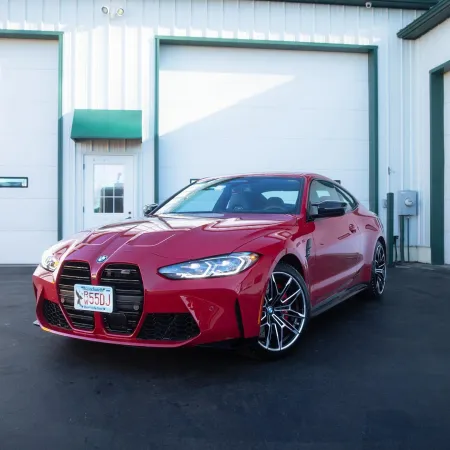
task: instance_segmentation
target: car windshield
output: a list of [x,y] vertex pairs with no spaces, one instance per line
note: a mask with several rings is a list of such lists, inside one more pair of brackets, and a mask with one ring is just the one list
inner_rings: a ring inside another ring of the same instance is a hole
[[300,208],[300,203],[303,184],[303,178],[274,177],[266,176],[247,176],[249,177],[225,178],[197,182],[190,185],[164,203],[156,210],[156,214],[184,214],[188,213],[227,214],[239,213],[262,214],[297,214]]

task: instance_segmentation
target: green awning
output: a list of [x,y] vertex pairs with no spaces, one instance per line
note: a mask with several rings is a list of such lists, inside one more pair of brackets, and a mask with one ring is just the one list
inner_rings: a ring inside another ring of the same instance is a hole
[[71,134],[71,139],[76,140],[105,139],[111,140],[116,139],[142,139],[142,110],[108,110],[86,109],[76,109],[74,112]]

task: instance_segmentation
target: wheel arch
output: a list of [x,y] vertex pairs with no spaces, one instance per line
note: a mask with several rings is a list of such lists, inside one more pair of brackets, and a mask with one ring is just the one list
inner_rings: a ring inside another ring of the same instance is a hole
[[296,269],[300,274],[306,282],[306,272],[300,260],[295,254],[291,253],[286,253],[285,255],[280,258],[277,262],[277,264],[280,263],[285,263],[290,265]]

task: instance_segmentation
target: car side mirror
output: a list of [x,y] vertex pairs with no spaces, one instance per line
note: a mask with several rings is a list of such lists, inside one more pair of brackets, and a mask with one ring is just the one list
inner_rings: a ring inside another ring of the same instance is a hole
[[331,200],[327,200],[319,203],[312,204],[311,206],[313,210],[312,214],[310,215],[313,219],[317,218],[332,217],[336,217],[344,215],[346,211],[347,203],[345,202],[335,201]]
[[144,216],[147,217],[151,215],[154,210],[158,207],[158,204],[154,203],[153,204],[149,204],[144,206],[143,211]]

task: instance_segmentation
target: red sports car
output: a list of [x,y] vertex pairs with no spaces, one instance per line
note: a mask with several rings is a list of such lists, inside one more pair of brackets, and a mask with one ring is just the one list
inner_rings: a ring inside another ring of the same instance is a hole
[[41,263],[32,277],[37,303],[36,313],[40,326],[47,331],[69,337],[107,343],[153,347],[174,347],[224,343],[243,344],[256,355],[268,358],[285,354],[297,345],[310,318],[362,291],[376,299],[384,293],[386,278],[386,244],[381,221],[338,183],[321,175],[309,174],[257,174],[203,179],[191,184],[160,205],[151,205],[141,220],[130,220],[83,232],[60,242],[44,252]]

